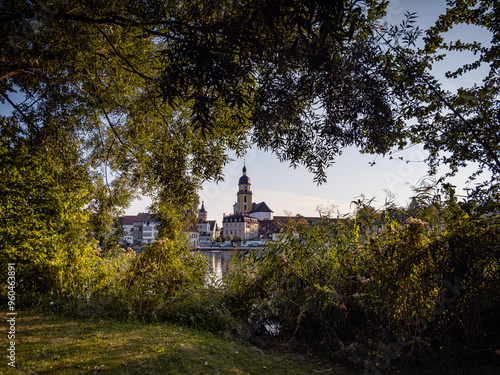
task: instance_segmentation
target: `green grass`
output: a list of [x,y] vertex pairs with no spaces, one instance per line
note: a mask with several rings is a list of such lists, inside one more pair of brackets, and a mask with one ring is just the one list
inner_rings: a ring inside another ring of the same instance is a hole
[[[138,374],[143,375],[166,374],[211,374],[306,374],[353,375],[362,374],[364,370],[356,370],[304,353],[289,353],[268,349],[259,349],[217,336],[208,332],[163,323],[147,324],[132,322],[103,321],[97,322],[78,320],[57,316],[47,316],[31,311],[18,312],[16,319],[16,369],[7,366],[7,317],[5,313],[0,314],[3,323],[0,327],[2,353],[0,361],[0,374],[86,374]],[[480,358],[474,353],[460,364],[450,358],[448,366],[443,366],[443,358],[437,362],[430,360],[423,366],[411,369],[394,362],[390,369],[381,370],[381,374],[415,375],[419,374],[496,375],[500,366],[500,350],[494,350],[491,355]],[[296,359],[299,354],[307,359],[301,362]]]
[[[1,355],[0,373],[37,374],[178,374],[342,374],[355,375],[363,372],[345,368],[309,356],[303,363],[295,358],[301,353],[286,353],[263,349],[263,354],[254,347],[243,345],[230,340],[221,338],[210,333],[167,324],[146,324],[109,321],[95,322],[81,321],[55,316],[46,316],[33,312],[19,312],[16,319],[16,370],[7,366],[7,359],[5,355]],[[0,330],[2,342],[6,343],[7,331],[6,324],[2,324]],[[2,319],[5,323],[6,316],[3,312]]]

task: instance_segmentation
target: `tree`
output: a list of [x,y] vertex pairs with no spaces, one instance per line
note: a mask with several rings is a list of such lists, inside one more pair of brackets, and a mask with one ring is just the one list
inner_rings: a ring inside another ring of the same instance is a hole
[[[2,100],[13,105],[17,111],[11,116],[16,125],[11,137],[20,143],[27,142],[45,149],[47,158],[68,157],[59,153],[58,143],[65,142],[80,151],[76,157],[90,179],[88,190],[92,197],[93,226],[96,237],[110,231],[117,208],[127,205],[137,188],[156,196],[156,207],[165,213],[167,223],[177,222],[174,226],[163,225],[169,236],[179,229],[179,210],[187,209],[195,204],[195,194],[200,176],[213,177],[227,159],[221,146],[234,136],[234,132],[202,138],[199,132],[186,125],[186,106],[169,107],[162,104],[155,89],[156,75],[147,75],[159,70],[160,59],[154,58],[160,49],[157,42],[152,39],[154,31],[144,32],[145,25],[134,25],[132,20],[137,15],[143,24],[154,21],[153,11],[156,4],[150,3],[148,9],[138,10],[133,2],[121,2],[110,8],[104,3],[59,2],[49,13],[40,2],[2,2],[1,35],[11,42],[2,44],[1,75],[1,88]],[[23,98],[16,102],[10,96],[17,91]],[[103,10],[96,13],[94,6]]]
[[[57,277],[61,262],[72,267],[83,250],[93,243],[89,235],[88,214],[83,208],[90,200],[88,188],[89,181],[76,156],[78,153],[69,145],[62,143],[58,152],[68,155],[65,159],[48,158],[44,147],[36,148],[28,140],[22,141],[11,135],[18,126],[3,119],[0,125],[2,131],[0,141],[0,239],[2,246],[0,253],[0,265],[5,266],[9,263],[16,263],[16,287],[18,292],[43,292],[49,290]],[[4,285],[7,275],[2,275],[1,279]],[[54,261],[59,258],[59,265]]]
[[[25,163],[36,163],[36,155],[43,150],[45,158],[64,165],[79,165],[78,177],[89,182],[84,188],[90,199],[94,237],[109,230],[120,207],[125,207],[137,191],[154,196],[154,209],[162,224],[162,235],[172,237],[182,235],[183,215],[197,204],[196,192],[204,179],[220,179],[231,149],[241,155],[250,142],[295,165],[301,163],[314,172],[317,183],[325,181],[327,169],[346,146],[356,145],[364,152],[384,153],[410,142],[423,142],[431,154],[431,163],[438,163],[440,149],[453,153],[445,161],[455,168],[469,161],[477,161],[497,174],[498,130],[490,109],[497,105],[497,62],[498,32],[494,5],[484,0],[476,10],[470,1],[449,2],[453,7],[429,33],[426,47],[421,51],[395,44],[394,37],[406,38],[410,44],[419,34],[409,21],[401,27],[383,29],[378,23],[388,2],[384,1],[337,0],[326,2],[315,0],[199,0],[170,2],[151,0],[138,3],[130,0],[88,2],[65,0],[49,4],[18,0],[6,0],[0,6],[0,80],[0,99],[16,109],[2,118],[10,123],[8,141],[13,152],[26,143],[35,159],[26,158]],[[490,65],[493,71],[484,86],[453,96],[444,93],[426,71],[437,58],[439,35],[451,25],[470,20],[491,30],[494,37],[491,47],[459,44],[449,48],[478,51],[481,61]],[[418,118],[415,126],[404,125],[409,118]],[[442,114],[447,103],[455,110]],[[478,97],[484,103],[476,107]],[[69,186],[61,179],[61,187]]]
[[[388,107],[389,99],[377,71],[374,47],[364,30],[382,12],[383,6],[371,1],[365,9],[358,1],[336,1],[328,3],[273,0],[267,1],[218,2],[215,8],[207,1],[170,3],[150,1],[138,5],[130,1],[122,0],[111,5],[104,2],[60,1],[50,13],[39,5],[21,1],[8,1],[3,4],[2,33],[11,43],[3,46],[1,72],[3,98],[8,101],[9,89],[25,93],[30,102],[18,106],[18,117],[36,132],[39,127],[45,133],[51,117],[77,118],[80,123],[68,125],[72,131],[85,130],[93,166],[100,165],[139,179],[147,176],[160,184],[180,184],[166,188],[165,196],[177,189],[193,191],[191,177],[218,178],[227,159],[227,147],[242,152],[249,137],[261,147],[274,150],[279,157],[295,164],[302,162],[317,173],[318,182],[325,180],[324,170],[346,144],[366,145],[383,152],[387,141],[373,133],[390,132],[395,126]],[[30,104],[42,97],[49,99],[37,104],[37,114],[46,106],[46,117],[30,120]],[[178,176],[164,177],[174,172],[162,165],[164,159],[176,167]],[[314,114],[318,103],[325,114]],[[60,107],[57,117],[50,105]],[[187,153],[192,156],[192,164],[185,161]],[[358,80],[353,72],[362,72]],[[166,151],[160,145],[170,145]],[[159,94],[167,105],[158,100]]]
[[[401,82],[400,89],[395,92],[401,103],[401,114],[405,121],[412,120],[414,125],[407,126],[405,138],[414,143],[422,143],[429,152],[429,164],[434,171],[442,163],[450,168],[450,174],[456,173],[458,169],[471,163],[477,163],[478,170],[471,178],[484,171],[492,172],[492,181],[500,177],[500,137],[499,76],[500,10],[498,2],[489,0],[474,1],[468,0],[447,1],[448,9],[441,15],[435,25],[426,31],[423,46],[419,48],[411,47],[420,31],[414,24],[414,15],[409,15],[409,21],[399,27],[386,28],[381,40],[387,44],[391,57],[388,65],[393,71],[394,79]],[[445,89],[442,82],[431,75],[430,71],[435,64],[446,59],[446,54],[451,54],[451,60],[464,53],[468,53],[473,60],[454,70],[446,72],[446,78],[455,79],[479,69],[486,70],[485,77],[481,83],[475,82],[471,87],[461,87],[454,92]],[[466,36],[468,30],[474,31],[481,28],[490,32],[492,38],[490,42],[450,40],[450,32],[456,27],[461,27],[461,36]]]
[[395,121],[391,108],[391,88],[382,75],[382,63],[376,42],[368,32],[386,4],[370,0],[364,8],[359,1],[240,1],[218,15],[211,10],[191,8],[192,17],[197,20],[196,26],[189,24],[179,36],[173,49],[167,51],[160,88],[162,94],[167,101],[179,99],[192,101],[192,118],[195,125],[210,131],[219,126],[218,113],[231,111],[231,118],[242,127],[254,126],[250,132],[252,142],[261,148],[271,150],[282,160],[290,161],[293,166],[302,163],[315,173],[315,178],[319,183],[326,180],[325,170],[345,146],[354,144],[362,148],[380,152],[387,152],[388,140],[403,125]]

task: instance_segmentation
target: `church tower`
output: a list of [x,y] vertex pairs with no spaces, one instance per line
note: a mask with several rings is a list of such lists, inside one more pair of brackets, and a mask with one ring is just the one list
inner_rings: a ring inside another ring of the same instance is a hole
[[202,201],[202,205],[201,208],[198,213],[198,219],[200,220],[207,221],[208,215],[207,211],[205,209],[204,205],[204,201]]
[[252,209],[252,196],[250,180],[246,173],[246,167],[244,164],[243,171],[243,175],[240,177],[238,185],[239,185],[239,190],[237,194],[236,211],[235,213],[240,214],[247,215]]

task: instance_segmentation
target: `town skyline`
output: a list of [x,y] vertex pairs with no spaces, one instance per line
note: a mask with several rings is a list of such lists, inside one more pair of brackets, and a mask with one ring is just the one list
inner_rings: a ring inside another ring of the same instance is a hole
[[[221,223],[224,215],[231,215],[238,188],[238,180],[242,174],[242,169],[245,163],[252,183],[254,202],[265,201],[276,216],[298,215],[307,216],[320,216],[317,209],[319,205],[326,209],[334,209],[334,215],[338,211],[342,216],[352,212],[354,208],[351,202],[362,198],[362,194],[367,199],[375,198],[372,205],[379,208],[393,195],[396,203],[405,207],[413,194],[411,186],[418,186],[425,178],[429,178],[426,164],[421,162],[427,154],[416,145],[414,148],[395,154],[393,158],[360,154],[353,148],[348,149],[338,160],[336,164],[328,169],[328,182],[322,185],[316,185],[313,180],[313,174],[300,166],[295,169],[291,168],[285,163],[280,163],[274,156],[258,150],[250,149],[245,158],[235,159],[224,169],[224,181],[218,184],[210,181],[204,183],[200,192],[199,208],[203,200],[209,217]],[[459,194],[466,194],[466,189],[475,185],[465,183],[469,172],[474,166],[469,166],[449,181],[457,185]],[[135,201],[126,211],[127,216],[147,211],[151,201],[145,196],[141,201]]]

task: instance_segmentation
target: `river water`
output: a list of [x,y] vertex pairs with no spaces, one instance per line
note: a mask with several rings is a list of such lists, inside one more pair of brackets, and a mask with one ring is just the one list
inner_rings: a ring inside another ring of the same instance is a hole
[[207,258],[208,262],[209,270],[209,274],[211,282],[215,284],[221,282],[224,274],[228,272],[231,266],[231,260],[236,256],[237,252],[236,250],[198,250],[197,252],[203,255]]

